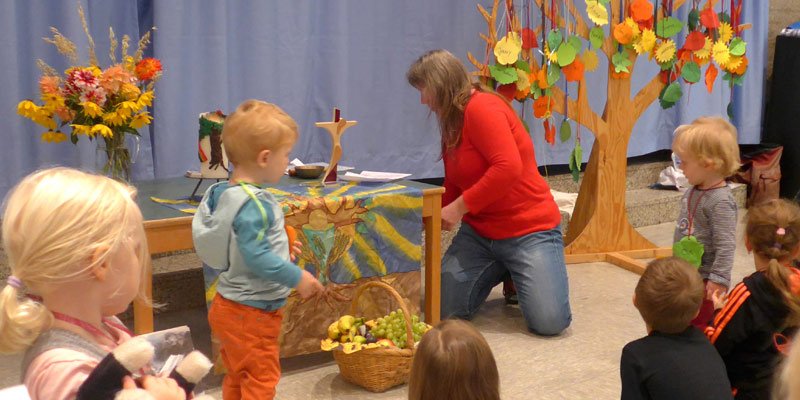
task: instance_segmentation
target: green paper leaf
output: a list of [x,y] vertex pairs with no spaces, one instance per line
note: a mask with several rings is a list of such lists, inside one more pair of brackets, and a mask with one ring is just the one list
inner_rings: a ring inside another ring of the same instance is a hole
[[591,46],[597,49],[601,47],[604,40],[604,30],[600,27],[595,27],[590,30],[589,37]]
[[727,111],[728,118],[732,121],[734,118],[734,114],[733,103],[731,102],[729,102],[726,109]]
[[667,17],[657,22],[656,31],[657,36],[664,38],[668,38],[675,35],[681,31],[683,27],[683,23],[679,20],[673,17]]
[[563,42],[558,49],[557,54],[558,62],[559,66],[563,67],[572,63],[575,59],[576,54],[576,49],[566,42]]
[[674,66],[678,58],[674,57],[668,61],[664,63],[659,63],[660,68],[662,71],[671,70]]
[[580,53],[582,49],[583,44],[579,36],[570,36],[568,40],[568,43],[575,49],[576,53]]
[[551,30],[547,36],[547,43],[550,50],[553,51],[558,48],[562,41],[562,35],[560,31],[556,30]]
[[580,142],[576,141],[576,142],[574,150],[574,156],[575,160],[574,160],[576,168],[577,171],[580,172],[580,168],[582,163],[582,149],[580,145]]
[[742,75],[734,75],[733,80],[733,84],[736,85],[740,86],[743,84],[743,80],[744,76]]
[[601,5],[605,5],[604,6],[609,4],[610,2],[610,0],[598,0]]
[[659,99],[659,103],[662,108],[663,109],[665,110],[670,108],[674,106],[677,103],[673,102],[667,102],[662,99]]
[[741,56],[745,54],[746,48],[746,42],[740,38],[736,37],[730,42],[729,49],[731,55],[736,56]]
[[665,87],[661,97],[664,101],[668,102],[675,103],[681,98],[682,94],[682,90],[680,84],[676,82],[674,82],[669,85]]
[[500,65],[494,64],[496,65],[490,65],[489,69],[492,76],[500,85],[512,83],[517,81],[518,77],[516,70],[513,66],[506,66]]
[[697,83],[700,79],[700,68],[698,64],[690,61],[685,64],[682,68],[681,73],[681,77],[685,80],[690,83]]
[[530,65],[526,61],[519,59],[515,64],[516,69],[522,70],[526,72],[526,73],[530,73]]
[[697,9],[693,9],[689,12],[688,19],[688,26],[690,31],[694,31],[697,27],[699,23],[699,12]]
[[547,72],[547,78],[548,86],[554,85],[559,79],[561,75],[561,70],[559,66],[555,63],[551,63],[548,67]]
[[538,85],[538,83],[534,83],[531,87],[531,93],[533,97],[534,100],[539,98],[542,94],[541,90]]
[[724,12],[720,12],[719,14],[718,12],[718,18],[720,22],[724,22],[729,24],[731,23],[731,19],[729,14]]
[[686,261],[692,265],[699,268],[702,263],[702,256],[704,253],[704,248],[703,244],[697,241],[696,237],[692,236],[686,236],[673,244],[673,255]]
[[630,72],[629,68],[627,68],[633,64],[629,59],[626,51],[620,51],[622,52],[615,53],[612,57],[612,63],[614,67],[616,73]]
[[582,162],[582,149],[580,145],[580,142],[576,141],[575,146],[570,155],[568,164],[574,181],[578,183],[580,176],[580,169]]
[[568,120],[564,119],[560,127],[560,139],[563,143],[570,139],[572,133],[570,124],[569,124]]

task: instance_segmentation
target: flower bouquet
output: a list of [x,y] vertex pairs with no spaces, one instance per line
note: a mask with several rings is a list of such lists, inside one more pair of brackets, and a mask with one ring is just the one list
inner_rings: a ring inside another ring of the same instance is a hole
[[[138,42],[138,47],[134,55],[129,55],[130,38],[125,34],[119,43],[113,29],[109,27],[110,49],[109,53],[110,65],[104,69],[100,67],[95,52],[93,39],[89,32],[83,9],[79,6],[78,11],[88,42],[89,63],[85,64],[79,62],[75,44],[51,26],[52,37],[43,38],[47,42],[53,44],[61,54],[68,58],[71,66],[62,74],[41,60],[36,61],[42,73],[39,85],[41,105],[30,99],[22,100],[17,107],[17,113],[48,129],[41,136],[43,141],[58,143],[66,140],[68,136],[73,144],[77,143],[81,135],[98,140],[98,153],[103,156],[101,172],[115,179],[130,180],[131,153],[125,144],[125,134],[139,136],[138,130],[152,122],[152,117],[147,109],[154,103],[154,83],[161,77],[162,67],[160,61],[154,58],[143,58],[143,53],[150,40],[151,31],[146,32]],[[119,61],[116,54],[118,46],[120,51]]]

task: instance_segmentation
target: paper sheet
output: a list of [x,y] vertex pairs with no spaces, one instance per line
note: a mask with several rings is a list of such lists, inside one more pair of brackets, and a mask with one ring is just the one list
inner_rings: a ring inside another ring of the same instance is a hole
[[346,181],[373,182],[385,182],[402,179],[412,175],[411,174],[405,173],[379,172],[377,171],[363,171],[359,173],[348,172],[339,178]]

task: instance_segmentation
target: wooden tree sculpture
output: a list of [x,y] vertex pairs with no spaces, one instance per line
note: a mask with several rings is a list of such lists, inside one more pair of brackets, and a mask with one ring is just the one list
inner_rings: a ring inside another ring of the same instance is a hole
[[[710,93],[720,70],[730,86],[740,85],[748,63],[745,54],[746,45],[740,36],[745,26],[739,24],[742,0],[731,0],[727,11],[723,3],[716,11],[717,0],[708,0],[701,9],[699,0],[692,0],[687,24],[671,16],[686,0],[649,1],[645,0],[586,0],[586,13],[594,26],[590,28],[572,0],[524,0],[522,14],[528,22],[534,5],[540,10],[541,23],[538,27],[522,26],[512,0],[505,0],[504,19],[505,36],[499,39],[496,31],[499,0],[495,0],[491,13],[478,4],[478,9],[487,21],[490,33],[480,35],[487,44],[487,59],[483,64],[470,53],[467,58],[477,69],[476,74],[507,97],[522,102],[533,98],[533,115],[543,120],[546,141],[555,144],[556,126],[552,112],[557,112],[565,117],[559,130],[561,141],[568,141],[572,136],[571,121],[577,122],[578,128],[569,162],[573,175],[577,181],[582,158],[580,143],[580,125],[590,129],[595,138],[573,215],[568,228],[565,251],[569,262],[608,261],[635,271],[641,271],[643,267],[634,258],[651,258],[669,254],[671,249],[659,249],[635,230],[629,222],[625,208],[627,148],[634,125],[651,103],[658,99],[663,108],[672,107],[683,94],[679,80],[692,84],[700,81],[701,68],[706,65],[705,83]],[[597,51],[609,59],[607,101],[601,114],[593,111],[589,104],[583,72],[593,70],[598,64]],[[636,56],[646,54],[660,65],[662,72],[653,77],[638,93],[631,93],[631,77]],[[688,24],[688,33],[680,49],[672,38],[681,32]],[[577,97],[570,97],[568,82],[577,82]],[[558,87],[561,76],[565,91]],[[495,64],[488,64],[493,53]],[[582,54],[585,41],[589,42]]]

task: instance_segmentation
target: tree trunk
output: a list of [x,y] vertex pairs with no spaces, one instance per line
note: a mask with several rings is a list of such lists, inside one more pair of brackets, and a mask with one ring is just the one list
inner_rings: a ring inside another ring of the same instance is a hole
[[608,98],[603,118],[608,124],[608,131],[597,135],[593,146],[580,189],[574,213],[570,221],[567,234],[565,252],[569,254],[600,253],[655,248],[656,246],[637,232],[630,223],[626,211],[626,183],[627,149],[632,130],[636,120],[634,103],[630,94],[630,78],[626,79],[609,79],[608,88]]

